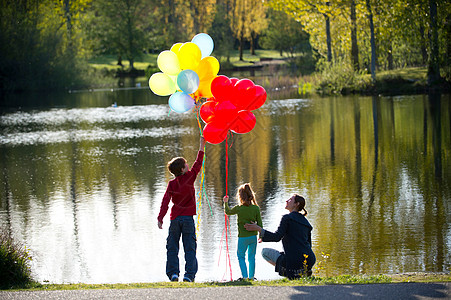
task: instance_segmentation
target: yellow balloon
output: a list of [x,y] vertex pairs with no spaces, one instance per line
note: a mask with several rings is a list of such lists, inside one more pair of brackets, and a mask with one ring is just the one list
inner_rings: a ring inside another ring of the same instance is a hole
[[200,80],[206,79],[209,78],[214,77],[218,74],[220,67],[219,61],[214,57],[210,56],[203,58],[200,62],[195,71],[198,75]]
[[182,45],[179,50],[177,54],[179,59],[181,69],[184,70],[188,69],[195,70],[199,64],[201,59],[201,51],[197,45],[191,42],[187,42]]
[[183,44],[184,43],[177,43],[173,44],[173,45],[170,50],[171,51],[177,54],[178,53],[180,48]]
[[178,55],[173,52],[168,50],[164,50],[166,51],[161,52],[158,57],[157,59],[157,63],[160,70],[164,73],[170,75],[177,75],[181,70],[179,60],[177,56]]
[[149,86],[152,91],[153,92],[157,95],[162,96],[167,96],[173,94],[176,90],[174,81],[167,75],[163,73],[154,73],[149,79]]
[[177,75],[169,75],[169,76],[173,82],[174,82],[176,91],[181,91],[181,90],[177,83]]

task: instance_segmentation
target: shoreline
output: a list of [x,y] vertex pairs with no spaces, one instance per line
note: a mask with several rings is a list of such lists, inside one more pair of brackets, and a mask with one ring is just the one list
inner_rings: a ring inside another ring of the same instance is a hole
[[408,273],[372,275],[345,275],[330,277],[306,277],[296,280],[289,280],[285,278],[276,280],[260,281],[236,281],[218,282],[214,281],[208,282],[196,282],[192,283],[182,282],[160,282],[138,283],[110,283],[100,284],[78,283],[64,283],[60,284],[54,283],[33,283],[28,286],[8,289],[0,289],[0,291],[41,291],[74,290],[125,289],[154,289],[177,288],[205,288],[236,287],[240,286],[255,287],[263,286],[270,287],[299,286],[315,286],[338,285],[386,284],[407,283],[428,283],[451,282],[451,273],[441,272],[406,272]]

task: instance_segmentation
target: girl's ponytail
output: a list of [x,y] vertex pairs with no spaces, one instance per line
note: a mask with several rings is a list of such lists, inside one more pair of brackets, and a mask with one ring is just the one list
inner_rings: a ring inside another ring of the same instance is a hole
[[255,199],[255,194],[252,189],[249,183],[244,183],[246,184],[241,185],[238,190],[238,195],[236,196],[240,199],[240,203],[243,205],[248,206],[252,204],[255,205],[259,206],[258,205]]

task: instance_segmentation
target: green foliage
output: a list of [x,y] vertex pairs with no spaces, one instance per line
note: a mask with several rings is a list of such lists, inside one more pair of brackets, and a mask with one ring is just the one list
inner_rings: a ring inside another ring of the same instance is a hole
[[145,48],[146,43],[144,29],[145,20],[148,10],[143,0],[99,0],[93,2],[91,14],[89,30],[92,39],[96,40],[95,48],[97,53],[102,53],[116,54],[119,59],[123,57],[129,61],[130,69],[134,68],[134,60],[139,57]]
[[79,47],[81,35],[77,26],[79,19],[74,11],[71,26],[67,27],[67,20],[61,16],[61,8],[57,2],[29,0],[27,1],[2,1],[0,11],[0,79],[0,90],[4,92],[26,90],[36,90],[55,89],[71,86],[80,83],[83,79],[82,74],[85,67]]
[[18,287],[25,287],[32,283],[30,264],[31,258],[26,247],[21,245],[14,241],[4,229],[0,229],[0,288],[3,289]]
[[[234,44],[234,40],[232,32],[230,26],[230,21],[228,17],[226,9],[223,4],[218,4],[212,26],[209,31],[209,35],[211,36],[215,43],[214,55],[221,60],[221,57],[225,57],[228,63]],[[221,66],[223,66],[223,62],[221,62]]]
[[297,53],[311,52],[312,51],[308,40],[309,38],[308,34],[303,30],[303,25],[284,12],[269,10],[268,14],[270,19],[268,27],[261,35],[259,42],[263,49],[274,49],[280,51],[281,56],[284,52],[292,57]]
[[329,63],[325,59],[321,59],[318,63],[318,72],[319,82],[317,88],[318,91],[323,94],[344,94],[353,93],[357,91],[365,90],[367,91],[372,89],[370,78],[362,71],[354,71],[351,65],[343,62],[342,61]]

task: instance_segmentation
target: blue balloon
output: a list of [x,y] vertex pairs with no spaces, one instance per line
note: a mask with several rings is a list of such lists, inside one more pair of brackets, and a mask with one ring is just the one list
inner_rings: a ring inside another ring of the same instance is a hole
[[194,107],[195,103],[194,99],[188,94],[183,92],[176,92],[170,96],[169,101],[169,105],[172,110],[178,113],[181,113],[189,111],[192,107]]
[[194,93],[198,89],[200,80],[198,75],[195,71],[187,69],[180,72],[177,77],[177,84],[182,91],[188,94]]
[[202,58],[209,56],[212,52],[214,48],[214,44],[213,40],[208,34],[204,33],[199,33],[193,37],[192,42],[197,45],[200,49],[201,50]]

